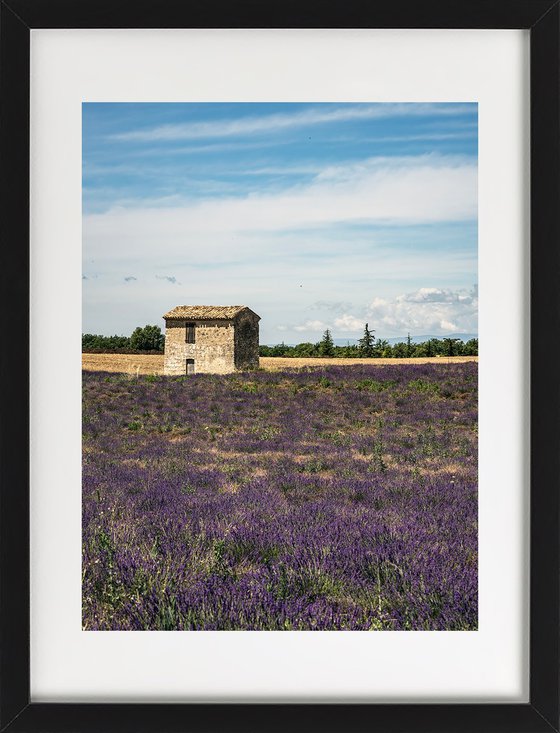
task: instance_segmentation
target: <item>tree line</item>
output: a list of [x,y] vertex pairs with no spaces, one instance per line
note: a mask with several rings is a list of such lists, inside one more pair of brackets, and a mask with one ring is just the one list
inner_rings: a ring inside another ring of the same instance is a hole
[[342,346],[335,345],[329,328],[325,331],[321,340],[317,343],[305,342],[294,346],[290,346],[283,343],[273,346],[259,346],[259,355],[263,357],[334,357],[357,358],[404,358],[450,356],[478,356],[478,339],[470,339],[465,342],[461,339],[448,337],[440,339],[434,338],[418,343],[413,342],[409,334],[405,341],[399,342],[392,345],[386,340],[376,338],[373,332],[366,323],[363,336],[357,344]]
[[[419,343],[413,343],[409,334],[405,340],[391,345],[387,340],[376,338],[373,332],[366,323],[363,336],[357,344],[342,346],[335,345],[329,328],[325,331],[321,340],[317,343],[305,342],[291,347],[283,343],[273,346],[260,345],[258,354],[263,357],[335,357],[358,358],[405,358],[447,356],[478,356],[478,339],[471,339],[465,342],[457,338],[430,339]],[[165,338],[159,326],[147,325],[135,329],[130,336],[106,336],[94,334],[82,334],[82,351],[86,353],[163,353]]]
[[106,336],[95,334],[82,334],[82,352],[89,353],[106,353],[110,352],[119,353],[163,353],[164,349],[164,337],[159,326],[151,325],[147,325],[143,327],[137,327],[130,336]]

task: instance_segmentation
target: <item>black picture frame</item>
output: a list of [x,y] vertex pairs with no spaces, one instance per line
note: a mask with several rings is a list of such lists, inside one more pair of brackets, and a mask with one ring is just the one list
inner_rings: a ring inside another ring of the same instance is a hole
[[[559,565],[560,394],[558,373],[560,308],[560,0],[423,0],[406,0],[395,3],[360,0],[266,0],[211,1],[177,0],[0,0],[0,223],[2,334],[9,335],[9,348],[1,347],[0,493],[0,729],[9,733],[43,731],[157,732],[188,731],[306,731],[471,732],[536,733],[559,729]],[[30,702],[29,481],[29,151],[30,31],[41,28],[177,28],[522,28],[530,30],[531,92],[531,325],[530,670],[530,702],[526,704],[297,704],[187,704],[38,704]]]

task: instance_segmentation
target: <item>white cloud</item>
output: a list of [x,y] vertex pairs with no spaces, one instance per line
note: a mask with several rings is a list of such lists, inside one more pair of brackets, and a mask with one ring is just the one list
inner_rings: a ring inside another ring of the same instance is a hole
[[292,329],[297,332],[323,332],[329,327],[325,323],[319,320],[308,320],[303,323],[298,325],[293,326]]
[[254,241],[242,241],[247,235],[291,231],[298,229],[325,227],[337,224],[390,223],[404,225],[475,219],[477,204],[477,170],[474,161],[428,155],[415,158],[371,159],[358,166],[330,167],[309,183],[274,194],[254,193],[242,198],[220,197],[164,207],[115,208],[104,213],[91,214],[84,216],[84,250],[112,260],[127,256],[136,261],[145,257],[153,259],[156,247],[158,258],[183,259],[187,248],[194,260],[226,257],[235,250],[237,256],[254,248]]
[[346,333],[350,333],[364,330],[365,320],[357,318],[349,314],[345,314],[334,320],[334,328],[339,331],[342,331]]
[[467,292],[463,291],[453,291],[448,289],[428,288],[421,288],[415,292],[399,296],[396,301],[410,303],[462,303],[467,305],[472,304],[473,300],[478,298],[478,290],[476,286],[472,291]]
[[298,332],[322,332],[329,327],[335,338],[349,335],[356,337],[362,334],[366,322],[379,338],[405,335],[409,332],[413,335],[428,335],[441,336],[455,332],[478,332],[478,302],[477,285],[470,290],[458,290],[431,288],[424,287],[410,293],[402,294],[390,299],[376,297],[357,315],[350,313],[344,313],[327,322],[308,320],[300,324],[282,328]]
[[368,305],[367,316],[377,329],[378,333],[386,333],[391,336],[409,332],[414,335],[427,334],[441,335],[454,332],[478,332],[478,289],[475,285],[470,291],[432,288],[421,288],[414,292],[398,296],[392,300],[376,298]]
[[[311,182],[275,194],[255,192],[245,197],[215,196],[196,201],[178,201],[153,207],[147,202],[83,216],[83,253],[93,260],[100,279],[94,283],[87,264],[84,312],[100,313],[99,304],[141,297],[137,307],[159,315],[180,302],[222,303],[247,301],[261,314],[264,338],[273,342],[279,323],[285,325],[287,340],[315,340],[328,327],[341,337],[360,336],[366,320],[380,337],[410,333],[426,333],[427,324],[436,324],[429,330],[435,334],[452,330],[473,330],[465,314],[475,296],[459,289],[476,274],[476,242],[469,235],[460,243],[442,241],[443,222],[476,220],[476,163],[466,158],[431,156],[368,159],[358,165],[334,166],[322,170]],[[437,246],[417,234],[416,224],[433,224]],[[143,288],[126,287],[122,280],[134,272]],[[394,226],[388,239],[374,226],[388,223]],[[118,310],[123,325],[133,318],[127,310]],[[372,292],[384,298],[365,307]],[[102,316],[112,323],[117,316],[112,312]],[[413,290],[426,282],[436,287]],[[93,322],[87,328],[97,332]]]
[[264,133],[286,129],[336,122],[361,119],[374,119],[405,116],[427,116],[436,114],[440,116],[456,116],[464,114],[470,109],[462,105],[445,106],[429,104],[386,104],[384,105],[361,105],[327,108],[308,109],[295,112],[242,117],[217,121],[162,125],[148,129],[136,130],[114,134],[110,138],[127,141],[162,141],[185,140],[226,137]]

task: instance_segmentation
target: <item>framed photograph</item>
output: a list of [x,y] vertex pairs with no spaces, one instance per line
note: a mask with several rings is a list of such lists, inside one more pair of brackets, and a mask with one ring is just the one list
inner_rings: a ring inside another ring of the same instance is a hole
[[558,731],[558,450],[560,405],[554,343],[559,324],[559,3],[548,0],[365,8],[361,3],[195,7],[177,3],[121,5],[10,0],[0,8],[0,140],[4,323],[1,491],[1,727],[8,731],[310,730]]

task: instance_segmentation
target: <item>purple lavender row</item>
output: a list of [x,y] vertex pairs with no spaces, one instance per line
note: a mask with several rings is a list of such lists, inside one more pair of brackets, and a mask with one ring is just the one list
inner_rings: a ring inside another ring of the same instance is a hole
[[224,376],[143,377],[83,372],[83,627],[87,629],[255,629],[469,630],[477,628],[477,364],[327,366],[296,371],[243,373]]

